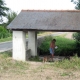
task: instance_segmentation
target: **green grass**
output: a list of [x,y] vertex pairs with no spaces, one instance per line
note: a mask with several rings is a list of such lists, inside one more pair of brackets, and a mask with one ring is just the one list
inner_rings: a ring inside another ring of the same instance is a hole
[[30,57],[29,60],[31,61],[42,62],[42,60],[38,57],[40,56],[36,56],[34,57]]
[[54,63],[54,66],[59,68],[66,69],[79,70],[80,70],[80,58],[75,55],[73,58],[72,56],[70,60],[66,59],[62,60],[63,61],[58,61]]
[[62,77],[67,76],[74,76],[72,72],[64,72],[59,74],[61,75],[59,76],[64,76]]
[[[70,71],[69,70],[75,71],[79,71],[80,69],[80,58],[75,55],[76,56],[71,57],[70,60],[66,59],[64,59],[60,61],[61,60],[53,62],[49,62],[49,64],[46,64],[39,68],[38,67],[38,71],[40,69],[47,69],[51,68],[51,69],[55,67],[56,68],[66,70]],[[68,75],[69,74],[65,72],[65,73],[60,74],[63,76]],[[70,74],[71,74],[71,73],[70,72]]]
[[9,38],[4,38],[0,39],[0,42],[11,41],[12,39],[12,37],[7,37]]

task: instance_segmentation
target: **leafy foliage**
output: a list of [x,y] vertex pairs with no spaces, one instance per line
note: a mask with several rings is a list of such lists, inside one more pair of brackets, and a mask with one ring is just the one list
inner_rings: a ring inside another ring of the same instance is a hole
[[73,56],[75,52],[75,46],[76,44],[74,40],[71,40],[66,38],[60,37],[56,37],[57,42],[56,43],[57,47],[58,45],[58,49],[56,49],[55,53],[57,54],[55,55],[65,56],[69,56],[69,55]]
[[76,43],[75,48],[76,46],[75,50],[78,56],[80,56],[80,32],[75,32],[73,35],[73,39],[76,40]]
[[80,8],[80,0],[71,0],[71,2],[72,2],[77,5],[74,7],[79,10]]
[[73,35],[73,39],[76,39],[74,40],[80,41],[80,32],[75,32]]
[[8,14],[6,12],[10,9],[4,6],[6,5],[4,1],[5,0],[0,0],[0,23],[2,20],[3,15],[4,17]]
[[17,13],[13,11],[10,11],[7,15],[6,17],[8,21],[7,22],[5,26],[9,25],[17,15]]
[[0,26],[0,39],[3,38],[5,38],[11,36],[11,35],[6,28]]
[[0,25],[3,26],[6,28],[13,20],[17,15],[17,13],[13,11],[9,10],[9,11],[6,16],[6,22],[4,22]]
[[49,37],[45,37],[44,41],[42,43],[39,48],[40,50],[40,54],[42,55],[49,54],[49,47],[50,41],[54,38],[51,36],[47,36]]
[[[73,37],[76,41],[76,51],[79,57],[80,55],[80,32],[77,32],[73,34]],[[75,8],[79,10],[80,10],[80,0],[70,0],[75,3],[73,4],[76,4]]]
[[[56,45],[58,46],[58,49],[55,49],[55,55],[64,56],[65,56],[72,55],[70,56],[75,55],[72,53],[75,53],[75,49],[76,45],[75,47],[76,44],[74,40],[72,40],[65,38],[61,37],[57,36],[59,37],[55,37],[56,41]],[[49,54],[49,47],[50,43],[53,38],[54,37],[49,36],[51,37],[46,37],[45,39],[39,48],[40,50],[40,54],[43,55]]]

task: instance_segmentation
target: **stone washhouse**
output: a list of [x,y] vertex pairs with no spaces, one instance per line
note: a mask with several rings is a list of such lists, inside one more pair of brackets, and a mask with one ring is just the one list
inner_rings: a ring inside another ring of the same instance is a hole
[[[7,27],[9,29],[13,31],[13,36],[12,57],[15,60],[26,61],[26,55],[28,54],[28,50],[30,50],[30,54],[33,56],[37,56],[37,31],[49,31],[64,32],[74,32],[78,31],[76,32],[80,31],[80,11],[78,10],[22,10],[18,15]],[[26,43],[26,32],[28,32],[28,48],[27,50]]]

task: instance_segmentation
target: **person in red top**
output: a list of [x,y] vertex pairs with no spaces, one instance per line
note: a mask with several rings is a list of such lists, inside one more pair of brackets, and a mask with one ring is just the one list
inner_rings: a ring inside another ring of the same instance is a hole
[[52,59],[53,62],[54,53],[54,50],[56,46],[55,44],[56,40],[57,39],[53,39],[50,44],[50,49],[49,49]]

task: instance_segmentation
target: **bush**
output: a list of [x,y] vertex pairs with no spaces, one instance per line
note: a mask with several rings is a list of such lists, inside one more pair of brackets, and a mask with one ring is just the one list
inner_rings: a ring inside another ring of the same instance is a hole
[[76,32],[74,33],[73,34],[73,39],[77,40],[75,41],[80,41],[80,32]]
[[47,36],[49,37],[45,37],[44,41],[42,42],[39,48],[40,52],[40,56],[41,55],[49,54],[49,49],[50,41],[54,38],[51,36]]
[[11,36],[10,32],[7,32],[9,31],[5,28],[1,26],[0,27],[0,40],[2,38],[6,38],[10,36]]
[[[64,56],[69,56],[67,55],[73,56],[74,54],[72,53],[75,53],[75,49],[76,47],[75,46],[76,44],[74,40],[72,40],[65,38],[61,37],[57,36],[59,37],[55,37],[56,41],[56,45],[58,46],[58,49],[55,49],[55,55]],[[48,38],[47,36],[39,48],[40,50],[40,55],[41,55],[49,54],[49,49],[50,43],[53,38],[54,37],[49,36]]]
[[76,44],[74,40],[71,40],[66,38],[60,37],[56,37],[57,42],[56,43],[57,47],[58,45],[58,49],[55,50],[56,55],[65,56],[70,56],[68,55],[73,56],[74,55],[76,46],[75,47]]
[[75,51],[79,57],[80,55],[80,32],[77,32],[73,34],[74,41],[75,39],[76,41],[76,46],[75,44],[76,48]]
[[76,45],[75,52],[76,52],[79,57],[80,55],[80,42],[78,41],[76,41]]

